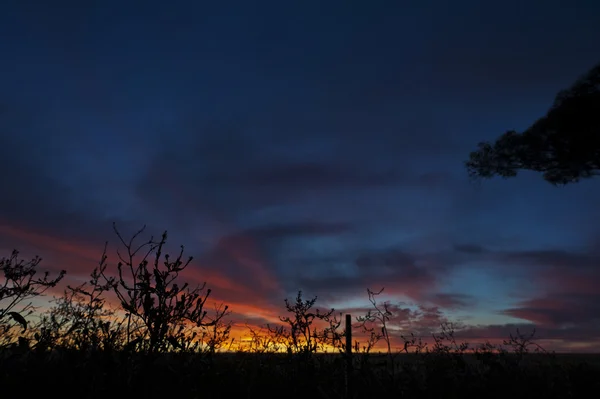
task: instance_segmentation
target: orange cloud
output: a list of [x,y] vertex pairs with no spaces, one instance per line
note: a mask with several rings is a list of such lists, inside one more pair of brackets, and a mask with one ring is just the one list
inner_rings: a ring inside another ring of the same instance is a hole
[[[80,242],[73,240],[67,240],[57,237],[45,234],[29,229],[0,224],[0,234],[22,242],[26,246],[34,247],[37,249],[42,249],[49,252],[43,253],[31,254],[28,256],[39,255],[43,258],[48,257],[47,255],[55,260],[67,261],[65,265],[60,267],[72,273],[79,273],[78,267],[82,265],[74,259],[90,262],[90,265],[99,263],[102,252],[102,245],[96,246],[92,246],[86,243]],[[83,272],[86,274],[92,271],[91,270]]]
[[240,235],[233,235],[220,240],[215,251],[227,254],[240,267],[249,271],[256,277],[264,289],[268,289],[277,292],[283,292],[281,286],[272,273],[269,272],[265,266],[265,262],[258,249],[256,244],[256,240],[251,237],[247,237]]

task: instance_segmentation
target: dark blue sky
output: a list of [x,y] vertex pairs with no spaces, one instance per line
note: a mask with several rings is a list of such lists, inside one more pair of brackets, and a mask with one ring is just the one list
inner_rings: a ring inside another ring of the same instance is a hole
[[[0,159],[0,250],[16,248],[45,257],[48,267],[66,267],[72,276],[88,274],[106,239],[115,241],[109,225],[114,220],[128,233],[145,223],[153,234],[168,229],[173,244],[182,243],[197,260],[193,267],[212,285],[218,298],[231,304],[238,318],[253,317],[258,322],[280,312],[282,299],[300,289],[319,295],[321,304],[350,308],[366,305],[365,289],[385,286],[390,300],[407,302],[404,306],[420,312],[409,328],[421,329],[446,317],[461,319],[472,327],[465,334],[491,338],[517,325],[532,323],[559,349],[600,349],[600,273],[599,182],[592,180],[562,188],[553,187],[536,175],[525,172],[514,179],[470,184],[463,163],[480,140],[491,140],[510,129],[523,130],[544,114],[557,94],[600,60],[600,3],[593,1],[420,2],[418,6],[395,1],[261,2],[7,1],[0,6],[0,142],[4,153]],[[577,348],[564,340],[580,341]]]

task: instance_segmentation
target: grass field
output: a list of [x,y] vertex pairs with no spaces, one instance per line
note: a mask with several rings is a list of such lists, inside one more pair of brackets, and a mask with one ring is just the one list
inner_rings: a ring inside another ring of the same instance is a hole
[[395,357],[394,373],[386,355],[354,356],[352,373],[347,386],[346,371],[346,358],[340,354],[273,354],[233,353],[206,355],[172,353],[151,355],[135,353],[111,352],[84,353],[73,350],[58,350],[46,352],[3,350],[0,359],[0,382],[3,393],[13,392],[19,396],[32,397],[55,396],[65,398],[143,397],[148,398],[217,398],[226,397],[249,398],[374,398],[382,397],[427,398],[587,398],[600,390],[600,355],[560,355],[530,354],[520,357],[514,354],[492,356],[480,358],[473,354],[403,354]]

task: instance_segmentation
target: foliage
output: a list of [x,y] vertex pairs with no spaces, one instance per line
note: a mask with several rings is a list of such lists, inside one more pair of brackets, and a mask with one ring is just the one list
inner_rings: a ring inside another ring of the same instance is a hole
[[332,319],[334,308],[324,313],[318,309],[312,310],[317,298],[302,300],[302,291],[298,291],[295,302],[291,303],[287,298],[284,300],[286,309],[292,316],[281,316],[280,319],[287,326],[267,326],[268,331],[277,337],[278,341],[287,343],[286,350],[290,353],[301,353],[306,354],[315,353],[322,345],[327,343],[329,336],[329,329],[319,329],[314,325],[315,321],[323,321],[329,323]]
[[507,178],[516,176],[519,170],[529,170],[542,173],[545,180],[553,184],[567,184],[597,175],[600,171],[600,63],[579,79],[568,89],[559,92],[547,114],[522,133],[511,130],[499,137],[494,143],[480,142],[478,150],[471,153],[466,165],[470,176],[474,178],[488,178],[499,176]]
[[250,337],[243,346],[238,347],[238,350],[251,353],[264,354],[271,354],[281,352],[287,347],[286,343],[286,338],[283,334],[279,334],[280,329],[272,326],[268,326],[265,328],[246,325]]
[[123,321],[118,318],[114,309],[110,308],[106,302],[105,293],[111,291],[111,285],[102,281],[102,275],[106,268],[106,263],[102,261],[90,274],[90,280],[78,286],[74,287],[67,285],[62,297],[55,299],[55,306],[42,316],[38,329],[34,336],[37,349],[44,350],[59,346],[78,349],[83,351],[90,350],[105,350],[122,349],[124,337]]
[[[124,254],[117,250],[119,261],[117,265],[118,277],[107,276],[105,264],[107,257],[105,247],[99,271],[107,286],[111,287],[119,301],[126,318],[126,346],[138,346],[152,353],[174,349],[187,350],[193,345],[198,332],[193,328],[223,327],[229,333],[227,327],[219,323],[228,311],[228,306],[215,308],[215,315],[211,317],[206,309],[206,303],[211,293],[211,289],[205,289],[206,283],[191,288],[187,282],[180,284],[179,274],[186,269],[193,258],[183,259],[184,246],[173,261],[168,254],[163,254],[168,232],[163,233],[160,240],[156,241],[152,237],[138,246],[135,241],[144,230],[145,226],[132,236],[127,242],[113,225],[116,234],[125,249]],[[206,341],[213,353],[216,345],[224,342],[225,338],[219,335],[217,329],[213,328],[213,338]],[[136,322],[144,325],[143,329],[134,328]]]
[[22,328],[23,332],[27,331],[28,323],[26,317],[30,315],[34,309],[31,302],[22,305],[23,302],[28,301],[43,294],[48,289],[57,285],[62,279],[66,273],[63,269],[56,277],[52,278],[49,276],[49,272],[45,272],[42,277],[39,277],[37,268],[42,258],[36,257],[28,261],[19,259],[19,252],[14,250],[9,257],[0,259],[0,269],[2,273],[2,280],[0,280],[0,344],[5,345],[12,342],[14,338],[12,331],[13,331],[14,323],[18,323]]
[[[363,331],[368,332],[370,338],[368,341],[369,348],[382,338],[385,341],[388,355],[392,369],[393,371],[394,363],[391,345],[391,337],[388,328],[388,323],[392,314],[390,310],[389,302],[378,303],[376,297],[384,292],[384,288],[383,288],[377,292],[367,289],[368,298],[373,308],[368,310],[367,314],[363,316],[359,316],[357,319],[361,324],[363,328]],[[377,321],[380,325],[380,333],[375,331],[375,327],[368,327],[369,323],[373,323]]]

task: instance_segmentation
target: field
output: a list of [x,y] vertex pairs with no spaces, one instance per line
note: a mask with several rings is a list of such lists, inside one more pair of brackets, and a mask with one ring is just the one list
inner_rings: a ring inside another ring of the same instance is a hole
[[1,353],[0,382],[3,392],[28,397],[49,396],[87,398],[124,397],[163,398],[177,397],[192,398],[212,398],[225,397],[248,398],[367,398],[388,397],[417,398],[468,398],[472,397],[503,398],[584,398],[600,390],[600,355],[497,354],[484,355],[431,353],[423,354],[402,354],[395,357],[394,373],[387,355],[354,355],[349,386],[346,379],[346,357],[340,354],[275,354],[233,353],[206,355],[169,353],[156,355],[120,352],[81,352],[74,350],[57,350],[44,352],[11,350],[7,349]]

